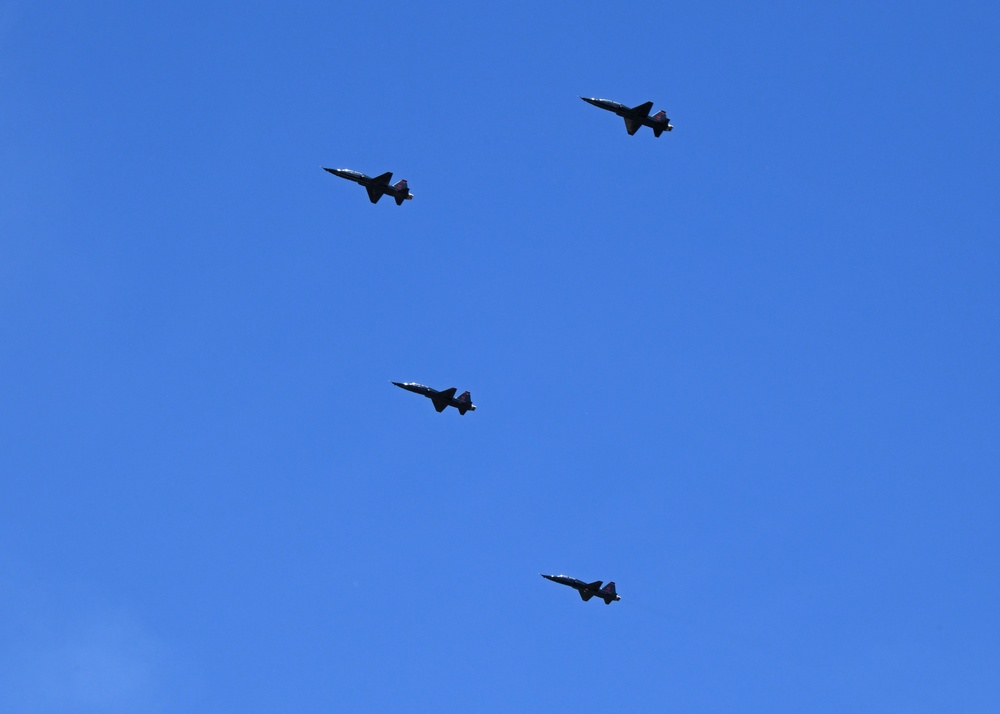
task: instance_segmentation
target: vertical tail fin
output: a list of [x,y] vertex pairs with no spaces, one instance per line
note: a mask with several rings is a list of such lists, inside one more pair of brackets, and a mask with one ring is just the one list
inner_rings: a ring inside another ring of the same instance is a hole
[[464,415],[467,411],[475,409],[471,399],[471,394],[469,391],[465,391],[455,399],[459,403],[458,408],[461,415]]
[[601,591],[601,596],[605,603],[605,604],[609,605],[614,601],[618,600],[619,598],[616,592],[615,584],[613,581],[608,583]]
[[654,136],[658,137],[665,131],[671,131],[673,128],[664,110],[660,110],[658,113],[650,118],[660,126],[653,126]]
[[402,179],[392,186],[396,193],[395,198],[397,205],[402,205],[403,201],[411,197],[408,190],[408,185],[406,180]]

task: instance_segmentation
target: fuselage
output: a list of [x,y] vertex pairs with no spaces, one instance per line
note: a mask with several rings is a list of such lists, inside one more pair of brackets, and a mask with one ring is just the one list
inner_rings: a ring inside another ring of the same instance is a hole
[[589,584],[578,579],[563,575],[554,575],[540,574],[545,578],[551,581],[572,587],[578,590],[589,590]]
[[396,198],[401,197],[408,200],[414,198],[405,185],[404,180],[402,189],[384,182],[379,181],[375,178],[354,170],[329,168],[324,168],[326,171],[337,176],[353,181],[361,185],[367,189],[373,189],[382,193]]
[[610,100],[599,98],[593,98],[581,97],[585,102],[606,110],[614,112],[620,116],[631,116],[631,109],[620,103]]
[[426,396],[431,397],[439,393],[438,390],[416,383],[401,383],[392,381],[392,383],[396,386],[412,392]]
[[653,128],[657,137],[664,131],[672,131],[673,127],[663,111],[653,116],[649,116],[649,111],[652,106],[652,101],[638,107],[629,107],[617,102],[606,99],[581,97],[585,102],[611,112],[625,119],[627,128],[631,122],[635,128],[628,129],[631,135],[641,125]]
[[[425,396],[433,400],[442,396],[443,392],[418,383],[401,383],[393,381],[392,384],[405,390]],[[462,411],[476,411],[476,406],[470,402],[461,402],[453,396],[448,397],[447,406],[451,406]]]
[[564,575],[555,575],[539,574],[544,578],[573,588],[589,598],[595,596],[599,598],[607,600],[619,601],[622,599],[615,593],[613,595],[605,591],[601,590],[601,583],[597,582],[597,587],[593,587],[592,584],[586,583],[578,579]]
[[348,169],[334,169],[326,168],[327,171],[337,176],[357,182],[363,185],[369,185],[372,178],[360,172]]

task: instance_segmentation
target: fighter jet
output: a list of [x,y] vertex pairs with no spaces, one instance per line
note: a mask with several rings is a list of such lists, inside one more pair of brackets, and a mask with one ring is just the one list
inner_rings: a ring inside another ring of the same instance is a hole
[[596,595],[598,597],[602,599],[609,605],[613,601],[621,601],[620,597],[616,592],[615,582],[609,582],[602,588],[602,581],[596,581],[589,584],[577,579],[564,575],[552,575],[540,574],[542,577],[552,581],[575,588],[581,596],[582,600],[587,601]]
[[387,172],[373,178],[359,172],[348,169],[323,168],[324,170],[337,176],[351,180],[365,187],[372,203],[377,203],[382,196],[387,194],[392,196],[398,205],[402,205],[404,200],[412,199],[413,195],[409,192],[406,180],[401,180],[390,187],[389,183],[393,172]]
[[408,391],[423,395],[431,399],[437,412],[441,412],[450,405],[457,408],[461,416],[468,411],[475,411],[476,407],[471,400],[471,395],[469,391],[464,392],[456,398],[454,394],[458,390],[454,387],[441,391],[416,383],[404,383],[392,382],[392,384]]
[[625,125],[629,135],[634,135],[642,125],[652,127],[655,137],[659,137],[664,131],[670,132],[673,128],[663,109],[650,118],[649,113],[653,105],[652,101],[630,108],[617,102],[605,99],[580,97],[583,101],[606,110],[611,111],[624,118]]

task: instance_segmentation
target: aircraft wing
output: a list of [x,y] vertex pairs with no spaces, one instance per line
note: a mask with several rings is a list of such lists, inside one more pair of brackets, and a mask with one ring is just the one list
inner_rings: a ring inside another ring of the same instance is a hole
[[589,592],[581,591],[579,591],[581,597],[584,602],[588,601],[593,597],[593,593]]
[[442,412],[449,404],[454,395],[457,390],[458,389],[453,387],[442,391],[432,397],[433,404],[438,412]]
[[647,116],[651,110],[653,105],[653,101],[650,101],[632,108],[632,112],[639,115],[643,116]]
[[634,135],[642,125],[640,121],[632,119],[626,117],[625,119],[624,119],[627,131],[629,135]]
[[376,188],[372,187],[366,187],[367,192],[372,203],[377,203],[383,194],[381,191]]
[[[392,172],[387,172],[383,174],[373,178],[372,181],[379,184],[388,185],[390,180],[392,176]],[[653,103],[649,103],[651,108],[652,104]],[[648,115],[648,109],[647,112]]]

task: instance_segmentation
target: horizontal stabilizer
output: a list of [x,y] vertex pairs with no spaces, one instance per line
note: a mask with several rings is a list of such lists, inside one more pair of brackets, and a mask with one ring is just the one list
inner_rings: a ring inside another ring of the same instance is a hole
[[372,181],[379,184],[388,185],[390,180],[392,176],[392,172],[387,172],[383,174],[372,179]]
[[383,194],[381,191],[376,188],[372,187],[366,187],[367,192],[371,202],[373,203],[377,203]]
[[396,203],[401,206],[406,198],[406,196],[401,195],[397,195],[395,198]]

